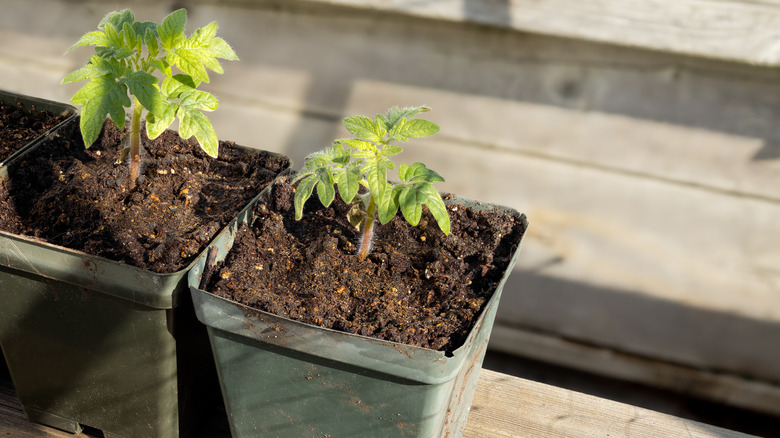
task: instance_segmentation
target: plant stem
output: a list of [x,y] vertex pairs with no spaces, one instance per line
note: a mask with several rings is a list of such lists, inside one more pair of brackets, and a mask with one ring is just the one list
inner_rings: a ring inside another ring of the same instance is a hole
[[371,249],[373,235],[373,231],[375,223],[376,213],[377,206],[373,196],[370,196],[370,199],[365,220],[363,226],[360,249],[358,254],[359,260],[364,260],[368,255]]
[[140,164],[141,160],[140,155],[140,126],[143,107],[140,103],[137,98],[133,97],[134,102],[133,111],[131,122],[130,143],[130,169],[129,184],[130,190],[134,190],[136,187],[138,178],[140,174]]

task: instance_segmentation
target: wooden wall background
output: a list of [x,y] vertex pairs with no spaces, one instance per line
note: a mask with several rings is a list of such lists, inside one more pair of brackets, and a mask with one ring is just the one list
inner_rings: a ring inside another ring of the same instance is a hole
[[59,86],[60,79],[88,59],[88,48],[63,57],[64,51],[114,7],[132,7],[139,18],[158,20],[178,6],[190,9],[189,30],[217,19],[221,35],[234,46],[242,61],[226,64],[224,76],[214,76],[208,87],[222,102],[212,119],[221,138],[290,155],[300,165],[304,156],[343,134],[339,120],[352,113],[376,114],[393,105],[431,105],[430,118],[443,128],[435,138],[411,144],[401,159],[424,161],[448,178],[442,189],[525,211],[531,224],[519,262],[505,292],[491,348],[654,385],[780,415],[780,129],[780,1],[697,0],[659,1],[484,0],[378,1],[359,0],[275,1],[256,0],[111,2],[98,0],[4,0],[0,23],[0,88],[66,102],[79,85]]

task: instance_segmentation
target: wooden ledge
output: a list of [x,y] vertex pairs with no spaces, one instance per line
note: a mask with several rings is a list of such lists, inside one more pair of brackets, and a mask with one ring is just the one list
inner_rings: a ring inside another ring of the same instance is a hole
[[435,0],[426,1],[385,0],[308,0],[306,1],[393,12],[422,17],[503,27],[526,32],[586,40],[759,65],[780,66],[780,5],[776,2],[748,2],[737,0],[604,0],[600,1],[556,0]]
[[[744,434],[572,391],[488,370],[482,370],[464,437],[469,438],[502,437],[565,437],[570,438],[613,437],[644,437],[648,438],[682,436],[701,438],[727,438],[750,437]],[[31,438],[89,438],[96,436],[86,433],[75,435],[30,422],[25,418],[8,376],[0,374],[0,437]],[[219,438],[231,436],[227,429],[210,429],[202,431],[202,437]],[[221,400],[214,402],[221,407]],[[214,423],[221,424],[218,418]],[[215,412],[224,412],[217,408]]]

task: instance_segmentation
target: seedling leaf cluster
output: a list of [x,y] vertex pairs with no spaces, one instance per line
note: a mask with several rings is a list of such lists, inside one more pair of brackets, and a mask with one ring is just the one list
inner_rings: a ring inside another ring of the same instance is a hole
[[218,139],[210,121],[202,112],[216,110],[219,102],[213,94],[197,89],[201,83],[209,82],[208,70],[218,73],[224,73],[218,59],[237,60],[237,56],[227,42],[216,36],[218,24],[213,22],[197,30],[189,37],[184,32],[187,19],[186,9],[180,9],[165,17],[161,23],[136,21],[130,9],[108,13],[98,24],[98,30],[89,32],[70,48],[68,52],[80,46],[95,46],[95,53],[85,66],[67,75],[62,82],[66,83],[89,80],[71,99],[73,103],[82,106],[80,127],[86,148],[98,138],[107,115],[120,130],[125,126],[126,108],[132,108],[129,144],[131,176],[131,186],[135,185],[140,169],[140,128],[142,112],[146,110],[146,129],[148,138],[155,139],[178,118],[180,136],[185,139],[193,136],[208,155],[216,158],[218,151]]
[[[413,226],[419,225],[423,209],[422,205],[426,205],[444,234],[450,233],[450,219],[442,198],[432,183],[444,181],[443,177],[420,162],[409,165],[402,163],[397,170],[400,183],[394,184],[388,181],[387,171],[395,168],[395,164],[389,157],[399,154],[403,150],[394,142],[429,136],[439,131],[439,126],[429,121],[412,117],[431,109],[425,106],[409,108],[391,108],[386,115],[378,115],[373,119],[363,116],[351,116],[344,119],[344,126],[355,138],[336,139],[331,147],[309,155],[294,182],[298,182],[294,199],[296,221],[302,218],[304,204],[316,190],[320,202],[327,207],[334,200],[337,187],[340,197],[346,202],[354,204],[348,216],[351,224],[362,230],[361,246],[358,255],[364,259],[370,250],[375,218],[383,224],[388,223],[400,209],[405,219]],[[367,190],[360,194],[361,185]]]

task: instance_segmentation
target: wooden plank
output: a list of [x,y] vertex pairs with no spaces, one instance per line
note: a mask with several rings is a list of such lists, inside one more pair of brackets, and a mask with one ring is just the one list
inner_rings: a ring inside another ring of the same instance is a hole
[[[497,437],[591,437],[595,436],[638,437],[678,436],[684,431],[694,437],[744,438],[748,435],[623,404],[483,369],[481,373],[464,435],[468,438]],[[95,435],[85,433],[74,435],[27,421],[7,377],[0,375],[0,436],[19,438],[89,438]],[[209,429],[201,432],[199,436],[213,438],[227,438],[230,434],[228,430]],[[224,411],[218,408],[211,411],[217,415],[224,415]],[[222,400],[215,400],[220,406]]]
[[469,423],[464,437],[522,437],[570,438],[615,437],[650,438],[684,436],[700,438],[737,438],[750,436],[744,434],[701,423],[680,418],[524,379],[510,377],[504,374],[483,370],[469,417]]
[[780,385],[764,381],[747,379],[738,375],[688,367],[661,361],[653,358],[634,355],[594,345],[584,344],[548,333],[535,332],[516,326],[509,326],[497,321],[492,332],[489,349],[537,360],[612,378],[645,384],[651,387],[667,389],[687,396],[709,400],[717,403],[742,408],[780,417]]
[[34,423],[29,422],[22,412],[21,406],[11,385],[10,379],[0,373],[0,437],[27,438],[91,438],[87,434],[73,434],[48,427]]
[[734,0],[606,0],[596,1],[558,0],[439,0],[420,2],[411,2],[403,0],[376,1],[368,0],[310,0],[325,3],[400,13],[429,18],[493,25],[528,32],[631,46],[648,49],[772,66],[780,65],[780,47],[777,30],[780,26],[780,5],[777,1],[749,2]]

